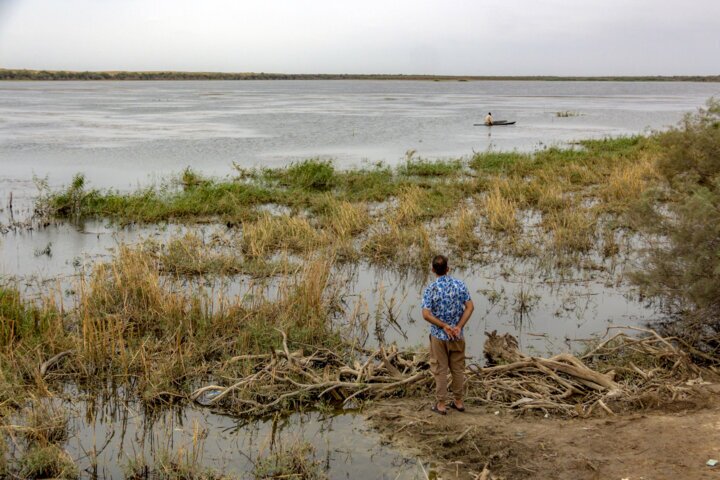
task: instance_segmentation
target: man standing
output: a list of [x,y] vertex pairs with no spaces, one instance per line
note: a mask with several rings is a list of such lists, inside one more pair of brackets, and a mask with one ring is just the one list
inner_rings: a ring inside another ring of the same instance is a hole
[[463,336],[463,329],[474,309],[468,289],[463,282],[447,275],[448,271],[448,258],[442,255],[436,255],[432,262],[432,270],[437,279],[426,288],[423,295],[422,310],[423,318],[431,324],[430,343],[430,364],[436,387],[436,401],[432,408],[434,412],[444,415],[447,413],[446,404],[448,397],[448,370],[452,377],[451,387],[454,398],[449,406],[461,412],[465,410],[462,399],[463,395],[465,362],[465,342]]

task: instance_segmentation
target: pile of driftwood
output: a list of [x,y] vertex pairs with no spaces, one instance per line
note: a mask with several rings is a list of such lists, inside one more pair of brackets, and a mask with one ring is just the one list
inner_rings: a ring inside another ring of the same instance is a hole
[[[565,353],[548,358],[532,357],[520,352],[517,340],[509,334],[488,333],[484,351],[488,367],[470,363],[466,381],[467,399],[471,403],[524,410],[538,410],[572,416],[587,416],[601,410],[611,415],[619,409],[641,407],[654,403],[676,400],[696,393],[705,376],[713,373],[700,369],[672,338],[663,338],[651,330],[640,330],[641,335],[632,335],[622,332],[612,336],[581,357]],[[430,393],[432,382],[426,352],[399,351],[395,346],[364,352],[361,360],[349,361],[338,353],[325,349],[319,349],[307,356],[301,351],[290,352],[286,337],[283,331],[283,349],[264,355],[237,356],[229,361],[254,361],[254,372],[227,385],[209,385],[196,390],[190,398],[204,405],[219,406],[240,415],[263,415],[279,410],[293,410],[301,406],[323,402],[346,406],[352,401],[394,396],[399,397]]]
[[534,409],[568,415],[587,416],[600,409],[609,414],[614,414],[616,409],[642,407],[686,398],[698,392],[698,385],[704,383],[703,375],[714,375],[710,371],[702,369],[693,363],[689,355],[678,347],[674,338],[662,338],[654,331],[635,328],[623,328],[642,334],[631,336],[624,332],[617,333],[604,341],[580,358],[566,353],[547,358],[531,357],[520,352],[515,337],[489,333],[484,350],[489,367],[482,368],[471,366],[471,379],[467,383],[474,400],[479,403],[528,410]]
[[327,349],[317,349],[308,357],[301,351],[291,352],[288,347],[286,334],[281,332],[283,339],[283,349],[264,355],[241,355],[228,361],[255,361],[254,372],[227,386],[211,385],[197,389],[191,396],[192,400],[207,406],[219,406],[241,415],[263,415],[280,410],[292,410],[304,405],[315,405],[322,401],[346,407],[353,400],[410,395],[412,390],[418,388],[427,390],[431,379],[426,352],[399,351],[396,346],[381,347],[373,351],[362,351],[363,360],[354,360],[351,366],[342,355]]

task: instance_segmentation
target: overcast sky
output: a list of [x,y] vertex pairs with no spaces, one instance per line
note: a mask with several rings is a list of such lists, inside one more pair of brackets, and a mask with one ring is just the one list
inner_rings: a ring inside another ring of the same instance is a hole
[[283,72],[292,73],[400,73],[502,75],[630,75],[720,74],[720,0],[400,0],[0,0],[0,67],[13,68],[90,70],[166,70]]

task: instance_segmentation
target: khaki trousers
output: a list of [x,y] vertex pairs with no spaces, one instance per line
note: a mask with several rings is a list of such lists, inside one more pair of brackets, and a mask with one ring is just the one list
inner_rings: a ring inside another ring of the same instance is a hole
[[462,400],[464,385],[465,355],[465,340],[448,341],[444,341],[430,335],[430,368],[435,380],[436,392],[436,400],[439,402],[444,402],[448,400],[448,373],[450,372],[452,377],[451,388],[454,400]]

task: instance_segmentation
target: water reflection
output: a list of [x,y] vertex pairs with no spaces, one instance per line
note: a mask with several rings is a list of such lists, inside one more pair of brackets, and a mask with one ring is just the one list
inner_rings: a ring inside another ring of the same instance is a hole
[[[379,434],[371,430],[361,415],[351,412],[337,414],[316,412],[296,413],[285,417],[277,416],[261,421],[242,421],[207,410],[190,407],[164,408],[160,410],[145,410],[120,390],[110,390],[102,394],[85,395],[68,392],[64,399],[46,400],[69,413],[69,439],[63,446],[79,467],[82,478],[93,479],[123,478],[130,466],[147,465],[151,469],[156,461],[171,459],[245,478],[249,478],[259,458],[304,442],[313,447],[307,458],[315,463],[332,478],[377,479],[401,479],[411,480],[423,478],[415,459],[402,453],[383,443]],[[12,454],[18,456],[23,447],[15,444]]]

